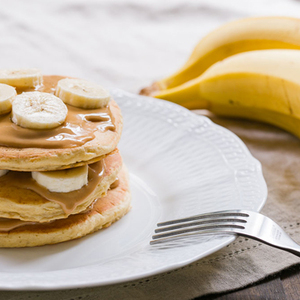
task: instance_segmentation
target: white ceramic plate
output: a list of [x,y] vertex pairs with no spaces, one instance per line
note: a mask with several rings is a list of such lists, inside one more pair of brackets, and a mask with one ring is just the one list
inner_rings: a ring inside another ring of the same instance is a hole
[[122,109],[124,117],[124,130],[120,145],[121,152],[130,172],[133,198],[133,208],[125,217],[108,228],[78,240],[55,245],[24,249],[0,249],[0,289],[13,290],[42,290],[85,287],[123,282],[159,273],[185,265],[216,251],[234,240],[231,236],[214,236],[203,238],[198,242],[182,240],[163,248],[150,246],[149,242],[157,222],[217,210],[241,208],[259,211],[264,204],[267,194],[267,188],[262,175],[260,163],[252,157],[246,147],[234,134],[223,128],[214,124],[207,118],[198,116],[179,106],[168,102],[130,94],[116,89],[112,94]]

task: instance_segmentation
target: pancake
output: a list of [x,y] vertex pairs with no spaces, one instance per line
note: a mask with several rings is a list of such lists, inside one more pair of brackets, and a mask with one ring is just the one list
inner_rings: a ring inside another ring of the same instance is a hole
[[[117,149],[104,157],[102,161],[95,163],[89,167],[100,170],[96,172],[103,172],[100,177],[96,174],[94,180],[89,175],[89,183],[79,190],[68,193],[52,193],[37,184],[31,177],[31,173],[19,172],[9,172],[0,178],[0,217],[6,218],[19,219],[26,221],[41,222],[47,222],[56,219],[66,218],[71,214],[77,214],[87,209],[96,199],[105,195],[110,186],[116,179],[118,174],[122,167],[122,157]],[[59,202],[50,201],[45,197],[54,197],[53,200],[59,196]],[[101,164],[101,166],[95,166],[95,164]]]
[[8,232],[0,232],[0,247],[28,247],[39,246],[49,244],[54,244],[82,237],[88,234],[109,226],[114,222],[118,220],[130,210],[131,204],[131,196],[129,188],[128,174],[125,168],[122,168],[118,176],[119,180],[119,184],[116,188],[109,190],[106,196],[98,199],[90,210],[84,213],[69,216],[68,218],[55,221],[45,224],[35,224],[22,226],[14,229]]
[[[112,98],[107,108],[112,125],[109,127],[106,122],[93,119],[93,111],[100,111],[98,110],[86,110],[73,107],[67,105],[69,110],[66,122],[62,125],[68,127],[68,118],[70,118],[71,112],[78,115],[88,114],[89,119],[85,118],[80,126],[74,125],[71,130],[66,128],[66,132],[71,131],[82,130],[82,124],[87,126],[86,135],[81,132],[83,136],[77,137],[76,135],[76,140],[63,144],[68,139],[64,137],[70,134],[59,134],[47,140],[46,144],[40,143],[38,139],[32,138],[35,134],[50,134],[58,129],[40,131],[24,129],[12,123],[9,114],[0,117],[0,139],[0,169],[6,169],[18,171],[46,171],[62,169],[79,163],[83,164],[109,153],[115,149],[120,139],[123,125],[122,115],[120,109]],[[66,77],[58,76],[44,76],[44,85],[38,89],[40,91],[53,93],[56,85],[59,80]],[[20,142],[25,141],[27,146],[19,145],[15,137],[7,133],[8,130],[15,133],[21,134]],[[7,128],[1,130],[1,125],[2,127],[5,119],[7,123]],[[28,134],[27,140],[23,138],[23,132]],[[99,127],[101,130],[96,129]],[[2,135],[7,134],[7,136]]]

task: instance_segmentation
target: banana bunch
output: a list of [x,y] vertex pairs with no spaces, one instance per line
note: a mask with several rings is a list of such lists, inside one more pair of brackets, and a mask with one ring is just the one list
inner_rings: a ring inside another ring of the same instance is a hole
[[218,29],[207,36],[197,45],[191,56],[183,67],[173,75],[155,83],[150,87],[143,89],[141,93],[174,102],[190,109],[207,109],[218,115],[247,118],[269,123],[282,128],[300,137],[300,23],[300,19],[276,17],[265,17],[261,18],[252,18],[230,23]]

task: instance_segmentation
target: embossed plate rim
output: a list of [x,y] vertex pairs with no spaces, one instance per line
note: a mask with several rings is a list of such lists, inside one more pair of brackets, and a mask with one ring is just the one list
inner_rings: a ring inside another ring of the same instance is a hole
[[[257,185],[260,189],[260,198],[257,203],[253,206],[254,210],[259,211],[265,203],[267,196],[267,189],[265,181],[262,174],[261,165],[251,154],[246,146],[238,137],[228,130],[212,122],[206,117],[197,115],[178,105],[165,101],[132,94],[116,89],[111,92],[121,107],[129,106],[134,106],[141,111],[150,108],[149,115],[160,112],[163,119],[167,117],[171,120],[172,126],[176,126],[176,118],[181,117],[182,121],[181,126],[187,130],[198,131],[202,134],[207,134],[207,140],[213,134],[219,134],[222,139],[211,142],[219,144],[214,146],[220,151],[220,155],[229,156],[225,159],[229,161],[229,165],[235,170],[240,170],[236,165],[248,163],[245,166],[245,171],[250,170],[251,176],[257,176]],[[55,271],[17,273],[0,272],[0,290],[50,290],[74,288],[80,288],[113,284],[139,279],[175,269],[186,265],[204,257],[218,250],[232,242],[235,238],[231,236],[220,239],[214,241],[216,244],[200,254],[189,257],[182,255],[182,259],[171,264],[153,268],[146,266],[144,270],[142,268],[131,275],[125,275],[113,278],[104,279],[99,280],[97,276],[101,271],[101,265],[95,265]],[[226,142],[230,143],[243,155],[245,160],[241,161],[220,150]],[[119,264],[117,257],[111,261],[107,263],[114,267],[113,263]],[[130,164],[127,166],[130,171]]]

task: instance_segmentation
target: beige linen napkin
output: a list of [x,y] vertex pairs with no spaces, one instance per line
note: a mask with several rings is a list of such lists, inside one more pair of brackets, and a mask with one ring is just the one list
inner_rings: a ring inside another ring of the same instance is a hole
[[[56,299],[64,300],[95,299],[158,299],[189,299],[206,294],[229,291],[246,286],[299,262],[299,258],[286,252],[265,245],[255,241],[240,237],[231,244],[215,253],[191,264],[176,270],[131,282],[115,285],[84,289],[46,292],[0,292],[0,299],[10,300],[14,299],[41,299],[45,300]],[[293,238],[300,243],[300,236],[299,231],[300,221],[299,217],[300,213],[300,140],[286,132],[271,126],[255,122],[212,117],[205,111],[199,111],[195,113],[208,114],[214,122],[227,128],[239,136],[245,143],[251,152],[262,164],[264,176],[266,180],[269,192],[267,202],[261,212],[278,222]]]

